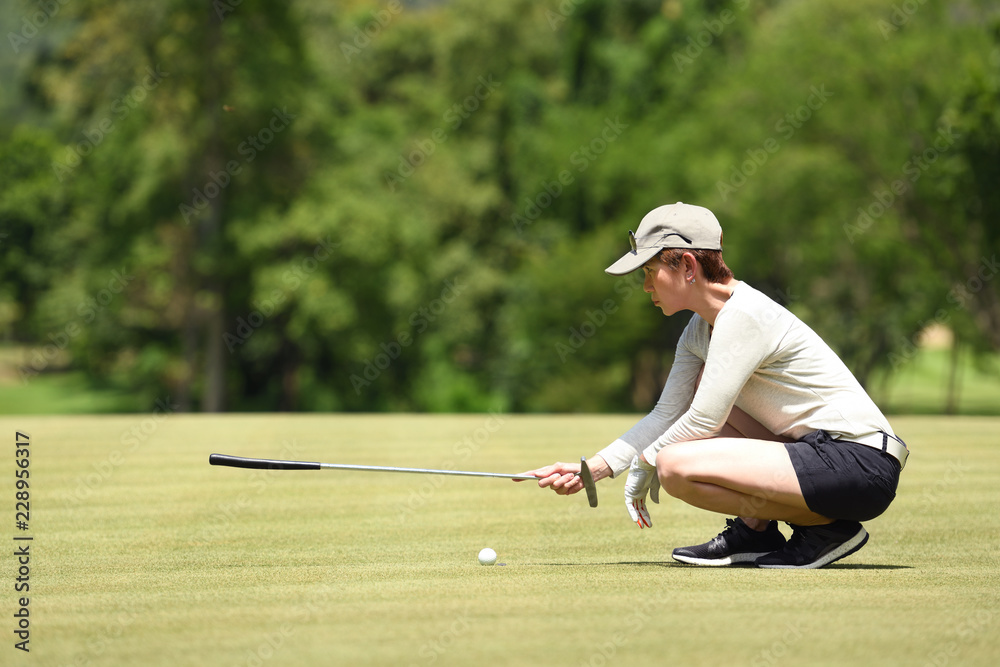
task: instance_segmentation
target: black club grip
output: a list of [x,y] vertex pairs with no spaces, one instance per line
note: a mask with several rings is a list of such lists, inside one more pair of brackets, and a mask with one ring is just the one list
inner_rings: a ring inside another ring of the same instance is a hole
[[241,457],[214,453],[209,456],[209,464],[241,468],[254,469],[283,470],[321,470],[320,463],[316,462],[277,460]]

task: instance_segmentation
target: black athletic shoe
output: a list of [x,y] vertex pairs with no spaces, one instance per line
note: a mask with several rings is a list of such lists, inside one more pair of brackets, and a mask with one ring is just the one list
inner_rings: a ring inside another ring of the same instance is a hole
[[686,563],[707,566],[723,566],[741,563],[751,564],[762,556],[782,548],[787,541],[778,529],[776,521],[770,521],[765,531],[756,531],[748,527],[741,519],[736,519],[726,519],[727,527],[717,536],[707,543],[695,546],[674,549],[672,555],[674,559]]
[[813,569],[822,567],[857,551],[865,545],[869,536],[863,526],[857,521],[839,520],[827,525],[813,526],[800,526],[789,524],[793,529],[793,534],[783,549],[756,559],[756,565],[761,568],[804,569]]

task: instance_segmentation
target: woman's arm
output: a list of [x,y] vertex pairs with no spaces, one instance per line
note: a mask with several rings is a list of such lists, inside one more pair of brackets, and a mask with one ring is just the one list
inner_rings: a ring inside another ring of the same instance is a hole
[[613,477],[627,470],[633,457],[644,450],[664,434],[690,408],[699,374],[704,364],[704,359],[708,350],[709,328],[706,322],[696,315],[689,322],[677,344],[674,361],[658,401],[651,412],[613,443],[601,450],[599,454],[609,467],[609,474]]
[[704,371],[696,393],[687,410],[650,444],[643,452],[643,458],[651,464],[655,461],[656,454],[662,447],[672,443],[715,437],[722,430],[739,394],[750,377],[772,353],[781,334],[773,328],[766,327],[754,316],[741,310],[734,309],[719,317],[711,337]]

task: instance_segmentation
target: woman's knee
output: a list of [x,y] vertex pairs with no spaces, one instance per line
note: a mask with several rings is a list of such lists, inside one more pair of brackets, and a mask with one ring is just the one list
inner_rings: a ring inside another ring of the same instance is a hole
[[678,497],[682,492],[684,487],[689,483],[686,476],[684,463],[686,458],[685,447],[679,444],[664,446],[658,453],[656,459],[657,474],[662,488],[671,496]]

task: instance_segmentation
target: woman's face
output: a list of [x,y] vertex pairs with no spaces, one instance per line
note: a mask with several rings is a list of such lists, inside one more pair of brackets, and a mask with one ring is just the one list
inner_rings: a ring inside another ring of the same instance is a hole
[[671,269],[657,257],[644,265],[642,269],[645,275],[644,286],[644,291],[651,294],[653,304],[661,309],[664,315],[669,316],[685,308],[683,298],[686,294],[683,289],[688,287],[683,277],[683,263],[677,269]]

